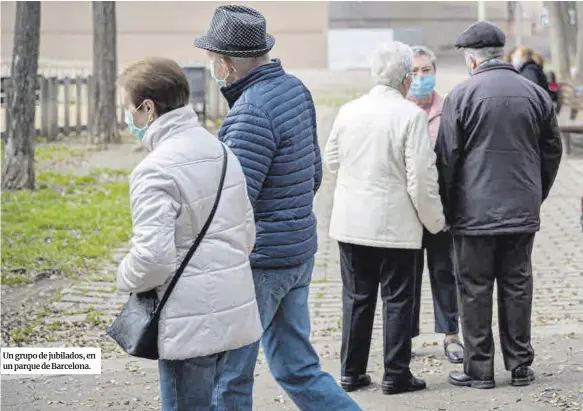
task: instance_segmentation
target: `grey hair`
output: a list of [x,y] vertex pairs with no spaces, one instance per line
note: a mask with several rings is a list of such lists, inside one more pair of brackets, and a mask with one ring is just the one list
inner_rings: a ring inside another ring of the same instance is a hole
[[246,58],[238,57],[229,57],[229,59],[233,64],[233,66],[237,72],[241,75],[247,73],[257,67],[261,65],[266,64],[270,62],[270,58],[269,54],[267,54],[257,57]]
[[436,69],[436,64],[437,58],[433,51],[427,47],[423,46],[414,46],[410,49],[412,49],[413,55],[415,57],[422,56],[426,56],[429,58],[434,69]]
[[478,64],[480,64],[486,61],[494,59],[501,58],[504,56],[504,47],[486,47],[479,49],[472,49],[470,48],[464,49],[465,53],[466,53],[472,56],[476,59]]
[[376,84],[382,84],[399,90],[406,76],[412,72],[413,60],[413,53],[410,47],[403,43],[395,41],[390,43],[385,44],[378,49],[373,57],[372,62],[371,74]]
[[271,62],[269,54],[265,54],[257,57],[251,57],[247,58],[239,57],[232,57],[219,54],[215,52],[210,53],[218,58],[227,59],[231,61],[234,68],[239,75],[243,75],[247,73],[257,67],[261,65]]

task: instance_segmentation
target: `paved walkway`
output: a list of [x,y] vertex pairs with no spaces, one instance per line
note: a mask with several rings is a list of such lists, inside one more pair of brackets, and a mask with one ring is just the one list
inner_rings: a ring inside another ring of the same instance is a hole
[[[354,393],[354,398],[367,410],[546,410],[578,410],[583,402],[583,238],[579,224],[580,199],[583,194],[583,160],[569,159],[563,162],[552,194],[542,209],[543,227],[536,240],[533,262],[535,281],[535,298],[533,316],[534,347],[537,352],[536,370],[540,381],[533,386],[520,389],[509,387],[499,358],[497,379],[501,388],[485,392],[451,387],[444,381],[448,371],[457,368],[444,361],[441,346],[442,336],[433,335],[433,317],[429,281],[425,278],[422,296],[421,335],[415,342],[415,349],[429,355],[414,360],[412,367],[415,374],[426,379],[430,388],[423,392],[386,398],[380,393],[378,384],[369,389]],[[10,411],[57,410],[159,410],[156,362],[133,360],[113,350],[114,346],[103,334],[104,325],[117,313],[126,298],[115,291],[112,273],[113,266],[105,266],[98,281],[90,281],[65,288],[50,306],[52,313],[45,317],[43,327],[64,323],[71,323],[74,331],[59,333],[57,325],[50,346],[101,345],[104,350],[103,374],[99,376],[78,376],[23,378],[2,377],[2,409]],[[338,377],[341,318],[340,278],[337,245],[327,236],[334,184],[333,176],[326,172],[315,206],[318,221],[319,245],[310,300],[314,344],[321,354],[324,368]],[[255,393],[257,410],[292,410],[296,409],[270,376],[264,361],[260,357]],[[369,369],[376,383],[382,378],[381,334],[382,323],[378,315]],[[328,107],[318,107],[318,115],[320,143],[323,149],[336,109]]]

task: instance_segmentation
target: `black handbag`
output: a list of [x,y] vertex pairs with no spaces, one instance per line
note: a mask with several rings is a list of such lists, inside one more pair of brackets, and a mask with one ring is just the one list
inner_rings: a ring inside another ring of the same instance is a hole
[[218,190],[213,207],[208,218],[172,279],[159,303],[156,289],[140,293],[133,293],[119,315],[108,329],[107,334],[128,354],[135,357],[157,360],[159,356],[158,347],[158,325],[161,312],[175,286],[206,233],[213,219],[221,197],[227,168],[228,156],[225,147],[221,144],[223,151],[223,167]]

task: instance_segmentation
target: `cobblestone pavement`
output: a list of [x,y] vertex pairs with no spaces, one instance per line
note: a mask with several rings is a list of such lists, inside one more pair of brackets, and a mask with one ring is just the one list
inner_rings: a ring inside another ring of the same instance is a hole
[[[548,410],[552,409],[577,410],[583,402],[583,237],[579,223],[581,197],[583,193],[583,160],[567,159],[562,163],[556,183],[542,210],[542,231],[537,235],[533,259],[535,294],[533,317],[534,345],[538,355],[536,364],[540,383],[524,389],[511,389],[505,381],[508,377],[500,373],[499,383],[503,387],[487,393],[449,387],[445,380],[448,371],[456,368],[443,360],[440,337],[433,334],[433,314],[429,282],[425,276],[422,295],[421,335],[415,342],[415,350],[428,355],[414,360],[412,366],[414,373],[427,380],[431,388],[425,392],[388,398],[381,395],[378,386],[354,394],[354,398],[367,410],[399,409],[434,410]],[[102,376],[18,378],[2,377],[2,408],[8,410],[139,410],[158,409],[157,375],[154,362],[131,360],[112,349],[113,345],[104,337],[102,320],[109,321],[119,310],[126,298],[115,291],[112,273],[113,266],[106,266],[98,279],[66,287],[50,305],[51,312],[44,320],[47,325],[58,323],[84,324],[91,321],[100,326],[84,332],[84,340],[103,345],[105,358]],[[326,172],[315,206],[318,222],[319,245],[309,303],[311,308],[313,342],[322,357],[323,367],[338,378],[341,320],[341,285],[337,245],[327,235],[335,180]],[[257,410],[296,410],[270,376],[263,359],[260,357],[255,391]],[[377,312],[373,346],[369,368],[372,376],[378,382],[382,375],[381,337],[382,322]],[[321,106],[318,110],[320,145],[324,145],[337,108]],[[74,335],[48,343],[53,346],[75,345]],[[503,367],[498,357],[498,370],[503,371]]]

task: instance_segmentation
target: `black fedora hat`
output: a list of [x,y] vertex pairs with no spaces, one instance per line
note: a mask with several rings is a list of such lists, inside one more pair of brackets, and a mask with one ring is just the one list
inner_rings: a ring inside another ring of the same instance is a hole
[[193,41],[196,47],[223,55],[233,57],[239,57],[248,58],[261,56],[269,52],[273,47],[275,43],[275,38],[266,32],[266,22],[264,16],[257,11],[249,7],[237,5],[229,5],[225,6],[220,6],[216,8],[210,27],[206,35]]

